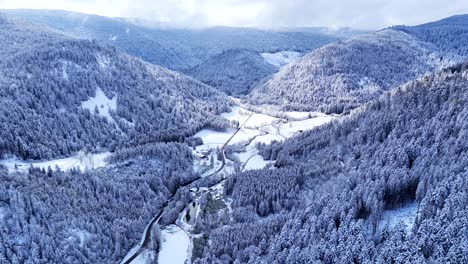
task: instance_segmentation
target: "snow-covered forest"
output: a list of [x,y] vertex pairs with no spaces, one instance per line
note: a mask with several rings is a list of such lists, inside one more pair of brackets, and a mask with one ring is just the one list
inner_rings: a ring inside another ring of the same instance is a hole
[[[230,101],[225,95],[212,88],[183,75],[142,61],[118,52],[115,48],[102,46],[89,40],[61,39],[65,37],[49,30],[45,30],[14,19],[3,21],[0,31],[2,46],[12,47],[2,51],[4,57],[0,63],[1,79],[1,112],[6,114],[0,116],[2,129],[0,131],[0,155],[14,155],[27,159],[46,159],[70,155],[86,147],[87,151],[113,150],[119,146],[131,146],[153,142],[184,141],[184,137],[193,135],[203,127],[222,128],[228,125],[226,121],[216,115],[229,109]],[[105,109],[102,98],[116,100],[114,109]],[[21,43],[35,47],[25,49],[17,47],[11,43]],[[93,98],[98,98],[93,102],[94,108],[90,109],[86,103]],[[46,39],[46,43],[37,40]],[[97,97],[102,92],[101,99]]]
[[382,93],[399,85],[462,61],[466,58],[467,15],[415,27],[395,27],[337,42],[321,47],[306,55],[298,61],[283,68],[268,80],[254,88],[250,96],[250,102],[257,104],[275,104],[280,105],[286,109],[322,111],[336,113],[347,112],[371,100],[379,97]]
[[468,55],[467,51],[468,15],[460,15],[416,26],[396,25],[372,32],[342,28],[295,28],[261,29],[241,27],[176,28],[150,25],[136,18],[114,18],[63,11],[18,9],[0,11],[0,194],[0,263],[73,263],[174,264],[197,263],[468,263]]

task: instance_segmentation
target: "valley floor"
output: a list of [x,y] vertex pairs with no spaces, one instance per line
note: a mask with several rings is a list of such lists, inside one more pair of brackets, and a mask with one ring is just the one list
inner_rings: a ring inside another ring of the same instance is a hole
[[[238,172],[249,170],[260,169],[270,166],[275,161],[265,161],[258,153],[257,144],[262,143],[269,144],[274,141],[282,141],[304,131],[330,122],[339,117],[311,112],[280,112],[261,107],[254,107],[255,111],[239,106],[235,106],[230,113],[223,113],[221,116],[231,121],[232,127],[224,131],[217,131],[206,129],[200,131],[194,136],[203,139],[203,144],[193,149],[193,153],[195,157],[194,170],[200,174],[202,178],[212,178],[216,180],[208,186],[192,188],[191,192],[193,196],[192,202],[181,213],[175,224],[167,226],[161,226],[161,243],[159,252],[154,252],[144,248],[139,245],[129,251],[122,263],[128,263],[128,259],[133,255],[131,263],[136,264],[147,263],[158,258],[158,262],[162,264],[182,264],[191,259],[194,238],[203,236],[196,225],[201,212],[199,204],[201,195],[209,194],[215,203],[214,210],[230,212],[230,201],[224,198],[223,190],[224,180],[228,175]],[[110,152],[92,154],[81,151],[74,156],[60,159],[44,161],[27,161],[14,157],[2,160],[0,162],[8,168],[9,172],[26,172],[31,166],[46,169],[59,170],[68,170],[74,168],[78,168],[83,171],[107,166],[106,158],[110,156]],[[229,154],[225,151],[229,148]]]
[[[176,225],[161,227],[163,236],[161,247],[158,257],[159,264],[183,264],[190,257],[193,246],[193,238],[204,236],[197,232],[196,223],[200,213],[199,203],[201,195],[209,193],[217,205],[217,210],[225,210],[230,211],[230,202],[224,199],[223,187],[226,176],[235,172],[256,169],[262,169],[273,163],[273,161],[265,161],[258,153],[256,144],[261,143],[269,144],[273,141],[282,141],[304,131],[327,123],[338,117],[319,113],[299,112],[274,112],[270,113],[265,109],[257,108],[255,112],[237,105],[231,112],[221,115],[235,124],[239,124],[240,128],[236,127],[221,132],[208,129],[201,130],[194,136],[202,138],[204,145],[197,146],[193,151],[195,158],[194,169],[204,177],[221,176],[220,181],[212,186],[197,188],[191,190],[194,195],[193,203],[187,206],[180,215]],[[217,159],[218,153],[227,141],[229,147],[237,147],[231,155],[223,153],[226,157],[224,161]],[[141,263],[139,258],[131,263]],[[191,215],[188,221],[186,215]]]

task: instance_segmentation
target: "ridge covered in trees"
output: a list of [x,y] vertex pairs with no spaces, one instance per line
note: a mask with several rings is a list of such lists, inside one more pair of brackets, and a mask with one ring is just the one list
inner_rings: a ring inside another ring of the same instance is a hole
[[458,16],[424,25],[413,27],[400,26],[387,29],[327,45],[313,51],[305,56],[297,62],[285,67],[264,83],[260,84],[252,90],[249,101],[256,104],[275,104],[287,109],[320,111],[334,113],[347,113],[351,110],[369,101],[379,97],[383,92],[407,82],[461,61],[467,56],[466,39],[468,35],[468,16]]
[[[468,161],[468,70],[467,65],[460,65],[402,86],[394,91],[386,93],[345,118],[302,134],[285,142],[262,146],[262,155],[268,159],[276,159],[276,168],[250,171],[230,176],[225,186],[225,193],[232,202],[234,220],[230,224],[216,228],[209,233],[210,243],[205,245],[202,256],[194,263],[450,263],[467,263],[468,230],[466,224],[468,220],[468,174],[466,165]],[[402,220],[410,225],[401,224],[391,227],[382,219],[383,215],[406,208],[414,203],[418,206],[411,217]]]
[[[228,110],[231,102],[225,95],[210,87],[181,74],[153,65],[119,52],[115,48],[102,46],[92,41],[69,38],[42,27],[36,27],[25,22],[7,18],[0,29],[0,42],[3,48],[0,69],[2,76],[0,80],[0,156],[15,155],[27,159],[47,159],[69,155],[83,148],[93,151],[108,149],[112,150],[120,146],[132,146],[154,142],[169,141],[183,141],[184,137],[192,135],[202,128],[209,127],[220,129],[228,126],[227,121],[217,115]],[[109,98],[116,98],[116,109],[110,109],[110,119],[99,114],[101,103],[97,102],[96,108],[91,110],[82,107],[82,103],[94,97],[99,89]],[[22,43],[20,47],[13,43]]]

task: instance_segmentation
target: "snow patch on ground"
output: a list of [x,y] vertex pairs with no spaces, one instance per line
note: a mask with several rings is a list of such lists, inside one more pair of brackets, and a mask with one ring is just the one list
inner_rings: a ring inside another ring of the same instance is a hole
[[101,69],[103,70],[107,69],[110,64],[110,59],[106,56],[99,54],[97,54],[96,57],[98,63]]
[[69,239],[73,239],[71,238],[76,237],[79,241],[79,246],[82,247],[84,246],[86,241],[92,238],[92,234],[85,230],[75,229],[71,229],[70,232],[72,236],[69,237]]
[[5,159],[0,161],[0,164],[6,166],[9,172],[16,172],[14,171],[24,172],[28,171],[29,167],[32,165],[33,167],[40,168],[48,169],[50,166],[52,170],[56,170],[57,165],[61,170],[68,170],[74,168],[79,168],[83,171],[94,169],[106,166],[106,158],[112,153],[106,152],[95,154],[85,154],[80,152],[76,155],[71,157],[65,158],[46,161],[25,161],[20,159],[16,157]]
[[161,249],[159,253],[158,260],[158,264],[184,264],[188,256],[189,245],[190,243],[190,239],[186,233],[182,229],[175,225],[172,225],[161,231],[162,238]]
[[116,123],[110,114],[110,110],[115,111],[117,110],[117,96],[115,96],[111,99],[107,97],[104,93],[101,88],[98,87],[96,91],[95,97],[93,97],[86,101],[82,102],[81,107],[85,109],[88,109],[91,113],[95,113],[95,108],[97,107],[99,112],[98,114],[103,117],[107,118],[110,122]]
[[[270,109],[260,108],[253,112],[239,106],[232,108],[231,112],[221,114],[221,116],[231,121],[236,121],[240,125],[244,124],[236,135],[230,140],[229,145],[240,144],[246,146],[246,152],[234,153],[241,163],[243,170],[259,169],[265,167],[273,161],[264,161],[255,147],[257,143],[262,143],[269,144],[273,141],[281,141],[304,131],[328,123],[337,116],[331,116],[316,112],[288,112],[274,111]],[[221,148],[224,144],[235,132],[235,127],[225,131],[216,131],[208,129],[203,129],[193,136],[200,137],[203,141],[203,145],[195,147],[194,154],[200,159],[196,159],[194,163],[195,171],[199,172],[203,175],[209,175],[218,168],[216,161],[213,169],[208,166],[210,158],[207,153],[215,153],[217,148]],[[228,168],[233,169],[231,162],[226,162],[226,174]]]
[[233,120],[237,120],[241,124],[245,122],[249,116],[251,112],[238,106],[235,106],[234,108],[233,106],[231,112],[222,113],[221,116],[222,117],[231,121]]
[[249,159],[245,165],[244,170],[248,170],[261,169],[266,167],[267,165],[272,163],[272,161],[265,161],[262,156],[261,156],[257,154]]
[[63,63],[62,68],[62,75],[63,79],[67,80],[67,81],[69,80],[69,76],[67,70],[67,64],[65,63]]
[[287,138],[291,137],[297,134],[302,132],[325,124],[329,122],[335,118],[334,116],[330,116],[324,115],[325,116],[321,116],[313,118],[300,121],[294,121],[289,123],[283,124],[279,127],[279,131],[281,135]]
[[7,213],[7,209],[5,208],[0,207],[0,222],[2,222],[5,217]]
[[296,61],[297,61],[299,57],[300,59],[301,53],[292,51],[280,51],[282,52],[272,53],[261,53],[261,55],[267,63],[268,63],[277,67],[281,67],[285,65]]
[[387,225],[390,230],[395,228],[399,223],[403,223],[406,227],[406,231],[409,232],[412,228],[415,222],[418,206],[416,202],[412,202],[400,208],[395,209],[391,210],[385,210],[382,215],[382,217],[378,225],[381,229],[382,228]]
[[[204,145],[208,145],[209,147],[218,146],[220,147],[234,134],[235,130],[233,129],[226,131],[216,131],[208,129],[204,129],[193,135],[196,137],[200,137],[203,141]],[[261,133],[257,130],[245,129],[241,129],[232,139],[230,142],[230,145],[239,143],[243,143],[248,142],[252,138]]]
[[260,114],[256,113],[252,115],[252,116],[245,124],[245,128],[248,129],[257,129],[280,121],[276,118],[271,116],[269,116],[265,114]]

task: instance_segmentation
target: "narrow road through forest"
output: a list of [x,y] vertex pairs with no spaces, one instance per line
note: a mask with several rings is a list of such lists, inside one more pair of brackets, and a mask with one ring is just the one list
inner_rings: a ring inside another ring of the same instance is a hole
[[[242,125],[239,126],[233,134],[223,145],[221,149],[222,154],[222,163],[219,169],[212,173],[206,176],[202,177],[198,177],[185,184],[180,186],[163,205],[162,209],[159,212],[156,216],[154,216],[146,227],[143,234],[143,239],[138,246],[138,249],[128,258],[121,262],[123,264],[129,264],[139,256],[146,248],[147,250],[151,240],[151,231],[155,223],[158,223],[161,217],[169,204],[173,201],[178,190],[189,186],[202,178],[211,177],[217,174],[222,171],[225,166],[226,162],[225,152],[225,148],[234,137],[244,126],[253,115],[253,113],[251,113],[248,118],[244,121]],[[222,179],[216,183],[217,184],[223,181],[225,179]],[[211,184],[208,188],[214,186],[216,184]],[[189,202],[191,203],[193,199]]]

